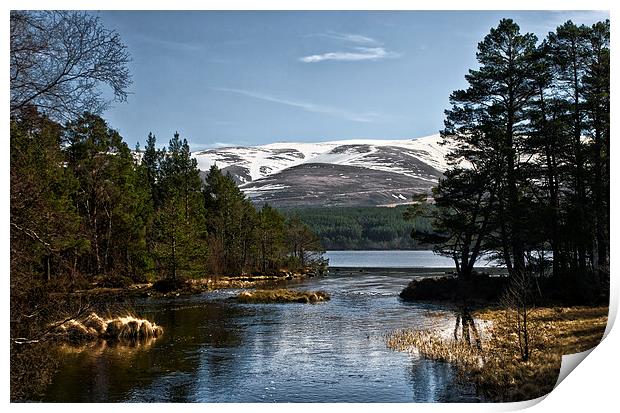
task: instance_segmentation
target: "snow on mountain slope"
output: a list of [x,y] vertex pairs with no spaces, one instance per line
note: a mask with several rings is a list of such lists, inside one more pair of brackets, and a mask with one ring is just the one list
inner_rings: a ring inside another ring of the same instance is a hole
[[444,157],[450,148],[440,145],[441,139],[438,134],[410,140],[371,140],[363,139],[308,143],[281,142],[251,147],[231,147],[211,149],[193,153],[201,170],[206,171],[214,164],[223,170],[232,174],[244,192],[256,202],[269,202],[276,205],[293,205],[297,203],[326,204],[377,205],[383,203],[405,203],[409,201],[413,192],[428,192],[447,167]]
[[206,171],[215,163],[222,169],[232,166],[240,167],[246,170],[250,178],[243,181],[256,180],[262,178],[287,168],[305,163],[331,163],[341,165],[361,166],[381,170],[391,170],[389,165],[383,163],[373,155],[377,153],[378,148],[390,147],[401,148],[405,154],[415,157],[441,171],[447,168],[444,158],[447,149],[439,145],[441,139],[438,134],[425,137],[407,140],[368,140],[364,139],[333,141],[316,143],[292,142],[279,142],[260,146],[246,147],[226,147],[194,152],[193,156],[197,159],[199,169]]

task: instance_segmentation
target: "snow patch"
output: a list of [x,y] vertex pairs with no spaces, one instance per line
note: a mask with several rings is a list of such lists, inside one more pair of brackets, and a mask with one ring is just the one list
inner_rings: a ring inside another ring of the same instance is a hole
[[402,149],[401,153],[410,156],[442,172],[449,168],[444,156],[450,151],[449,145],[441,146],[442,139],[438,134],[415,139],[393,140],[369,139],[356,139],[313,143],[295,142],[278,142],[265,145],[249,147],[229,147],[193,152],[192,155],[197,161],[199,169],[206,171],[215,163],[220,169],[234,165],[246,169],[252,181],[272,175],[285,169],[306,163],[321,163],[354,166],[388,172],[392,172],[429,181],[435,181],[436,177],[428,175],[421,175],[417,172],[390,163],[388,158],[382,160],[378,150],[383,147],[393,147]]

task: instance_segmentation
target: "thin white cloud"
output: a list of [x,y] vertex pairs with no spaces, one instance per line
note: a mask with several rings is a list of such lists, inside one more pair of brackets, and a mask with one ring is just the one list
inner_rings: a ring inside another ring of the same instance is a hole
[[233,93],[261,100],[298,108],[308,112],[323,114],[356,122],[372,122],[376,121],[379,115],[373,112],[359,113],[354,112],[344,109],[300,101],[281,98],[267,94],[241,89],[213,87],[212,90],[223,92]]
[[375,60],[379,60],[389,58],[397,58],[401,56],[400,53],[389,51],[381,47],[367,48],[369,47],[357,47],[352,51],[341,51],[310,55],[299,58],[300,61],[306,63],[314,63],[331,60],[334,61],[352,61]]
[[397,58],[401,56],[401,53],[391,51],[386,49],[381,42],[367,35],[355,33],[343,33],[328,31],[321,33],[311,34],[307,36],[322,37],[342,42],[348,50],[340,50],[314,54],[300,57],[298,60],[305,63],[314,63],[326,61],[344,61],[353,62],[357,61],[380,60],[390,58]]
[[348,33],[341,33],[329,31],[327,32],[309,35],[310,36],[318,36],[345,42],[350,43],[360,44],[367,45],[382,45],[382,43],[371,37],[364,35],[360,34]]
[[545,37],[550,32],[555,31],[557,27],[569,20],[578,25],[584,24],[588,26],[598,21],[603,21],[609,18],[609,11],[603,10],[579,10],[575,11],[565,10],[553,10],[544,16],[548,16],[546,19],[527,23],[522,25],[522,31],[532,31],[541,38]]

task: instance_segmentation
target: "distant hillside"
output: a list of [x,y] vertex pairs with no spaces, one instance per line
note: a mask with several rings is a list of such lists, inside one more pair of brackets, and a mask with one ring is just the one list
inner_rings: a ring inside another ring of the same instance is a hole
[[206,172],[214,164],[232,175],[246,194],[257,204],[268,203],[278,207],[369,206],[396,205],[409,203],[413,194],[430,191],[447,166],[444,156],[450,148],[440,145],[439,134],[416,139],[402,140],[350,140],[315,143],[274,143],[262,146],[218,148],[193,153],[201,170]]
[[[286,209],[281,211],[287,215],[296,215],[312,229],[320,238],[324,248],[328,250],[374,250],[397,249],[427,249],[431,246],[418,245],[410,236],[411,231],[414,226],[413,222],[403,220],[403,214],[407,206],[389,207],[339,207]],[[425,220],[417,220],[415,224],[418,228],[430,230],[430,223]]]

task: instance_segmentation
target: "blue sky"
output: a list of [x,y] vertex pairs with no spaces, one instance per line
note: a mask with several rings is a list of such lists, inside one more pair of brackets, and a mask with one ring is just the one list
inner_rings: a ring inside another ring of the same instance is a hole
[[128,47],[133,59],[130,66],[134,82],[127,102],[117,103],[103,114],[112,127],[118,129],[132,148],[138,140],[143,144],[149,132],[155,133],[159,144],[166,144],[175,131],[188,139],[193,150],[226,145],[255,145],[278,141],[317,141],[360,138],[412,138],[436,133],[443,126],[443,111],[449,107],[448,97],[453,90],[465,87],[464,74],[475,65],[476,45],[503,16],[513,18],[524,31],[534,32],[540,38],[566,20],[587,24],[609,17],[607,12],[476,11],[342,12],[214,12],[202,11],[182,12],[106,11],[97,13],[106,27],[116,30]]

